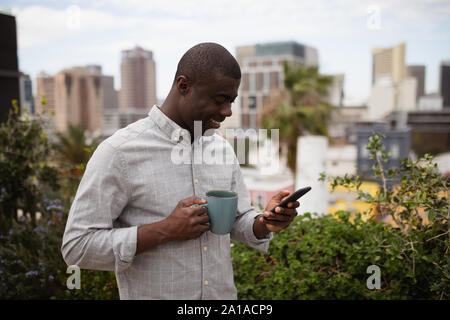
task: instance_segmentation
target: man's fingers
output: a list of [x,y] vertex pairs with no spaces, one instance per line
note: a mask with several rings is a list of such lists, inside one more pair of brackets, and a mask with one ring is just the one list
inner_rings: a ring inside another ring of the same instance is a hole
[[189,207],[195,204],[202,204],[206,203],[206,200],[200,198],[196,196],[192,196],[188,198],[182,200],[178,202],[179,207]]
[[290,194],[291,193],[287,190],[282,190],[284,191],[281,191],[272,198],[274,200],[280,201],[281,202],[283,198],[284,198]]
[[289,202],[287,206],[289,208],[296,208],[300,206],[300,203],[297,201],[293,202]]
[[209,216],[205,214],[206,215],[202,215],[198,216],[197,221],[199,222],[197,223],[204,224],[210,222],[210,220]]
[[275,213],[275,214],[269,211],[264,212],[264,216],[266,220],[275,221],[285,222],[290,221],[296,216],[297,216],[297,212],[295,210],[291,209],[286,209],[280,208],[283,209],[280,213]]
[[200,206],[194,206],[189,208],[190,212],[191,212],[195,215],[200,216],[206,215],[207,211],[208,210],[204,207]]
[[288,221],[281,221],[275,220],[263,219],[263,223],[265,224],[269,224],[274,226],[277,227],[286,227],[288,223]]
[[206,224],[199,224],[198,229],[198,231],[202,233],[206,232],[210,230],[210,226]]

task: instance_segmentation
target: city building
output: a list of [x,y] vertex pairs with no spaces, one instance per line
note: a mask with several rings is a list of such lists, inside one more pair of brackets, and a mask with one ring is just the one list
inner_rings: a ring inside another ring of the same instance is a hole
[[14,16],[7,14],[0,13],[0,29],[2,32],[0,51],[0,123],[5,122],[8,118],[9,112],[12,108],[12,101],[17,100],[20,108],[19,77],[20,77],[19,70],[17,52],[17,42],[16,21]]
[[407,125],[412,129],[412,149],[416,154],[418,156],[422,156],[426,153],[434,155],[450,151],[450,108],[443,108],[440,110],[427,110],[408,112]]
[[[40,72],[36,79],[36,94],[35,99],[36,113],[41,114],[49,114],[51,110],[55,110],[55,85],[54,76],[49,75],[44,72]],[[45,103],[42,103],[44,99]]]
[[102,81],[103,101],[104,111],[111,110],[117,110],[118,108],[118,91],[114,89],[114,78],[115,77],[111,76],[102,75]]
[[416,100],[425,95],[425,75],[426,69],[424,65],[411,65],[407,67],[407,75],[410,77],[414,77],[417,81],[417,83]]
[[[373,178],[373,174],[372,167],[376,164],[376,160],[370,157],[370,151],[366,148],[369,142],[369,138],[375,133],[383,134],[385,137],[382,141],[387,151],[391,153],[387,162],[383,163],[383,167],[385,170],[398,168],[402,159],[409,157],[411,149],[411,129],[404,123],[401,123],[407,121],[399,121],[396,117],[404,115],[401,113],[399,114],[392,114],[392,121],[384,122],[360,123],[357,130],[357,173],[365,179],[369,179]],[[397,183],[397,177],[395,177],[387,182],[387,186],[390,187]],[[381,178],[372,179],[381,184],[382,182]]]
[[[104,110],[118,110],[117,92],[114,88],[114,80],[112,76],[103,75],[101,65],[88,65],[81,67],[74,67],[62,70],[54,76],[49,75],[44,73],[40,73],[36,80],[36,84],[37,92],[35,100],[37,113],[46,115],[48,119],[52,122],[55,130],[60,131],[66,131],[69,124],[80,125],[92,133],[101,133],[103,125],[103,114]],[[50,116],[54,111],[54,117]]]
[[293,41],[287,42],[278,42],[236,47],[236,58],[241,68],[242,77],[239,95],[239,103],[240,109],[237,113],[241,118],[240,124],[244,128],[259,128],[258,121],[258,115],[262,110],[263,106],[269,102],[271,96],[275,91],[279,91],[284,87],[283,83],[284,79],[284,61],[295,67],[306,66],[318,66],[318,54],[316,49]]
[[343,176],[346,174],[356,174],[357,162],[356,164],[357,156],[357,149],[356,144],[348,144],[344,145],[340,145],[328,146],[325,159],[325,170],[328,176]]
[[328,126],[328,134],[330,138],[333,145],[356,144],[356,128],[355,124],[361,121],[366,117],[368,110],[367,106],[346,106],[337,108],[332,114],[331,120]]
[[95,132],[102,129],[103,115],[103,94],[101,82],[101,76],[97,70],[91,68],[79,67],[73,67],[73,68],[62,70],[54,77],[55,85],[55,121],[56,129],[63,132],[67,130],[69,124],[76,125],[81,125],[87,130],[91,132]]
[[418,77],[414,76],[409,76],[407,70],[405,63],[406,45],[402,43],[391,48],[378,48],[372,49],[373,64],[372,83],[372,87],[368,103],[367,121],[377,121],[387,116],[392,112],[399,111],[412,111],[416,109],[417,103],[417,97]]
[[123,109],[130,108],[140,108],[148,110],[155,104],[157,103],[156,92],[156,79],[155,62],[153,58],[153,52],[149,51],[137,46],[134,49],[122,51],[121,64],[121,88],[119,94],[119,108]]
[[288,171],[283,171],[275,175],[261,175],[259,170],[257,168],[241,167],[241,169],[244,181],[249,191],[252,203],[253,206],[259,209],[264,209],[270,199],[279,192],[283,190],[294,191],[294,176]]
[[417,109],[417,110],[422,111],[435,111],[442,110],[443,106],[443,98],[441,97],[439,93],[432,93],[430,94],[424,95],[420,97],[418,102]]
[[443,100],[443,104],[444,108],[450,108],[450,60],[446,61],[443,61],[440,66],[440,79],[439,83],[440,87],[440,95],[442,96]]
[[333,106],[340,107],[344,106],[343,105],[344,95],[344,74],[339,74],[335,75],[328,75],[332,77],[332,81],[329,87],[328,86],[327,94],[324,98],[324,101]]
[[400,82],[397,86],[397,94],[395,104],[396,106],[395,111],[412,111],[416,109],[417,105],[417,79],[413,77],[407,77]]
[[35,114],[35,108],[33,95],[32,90],[32,81],[29,75],[24,73],[20,72],[20,103],[22,111],[26,111],[31,115]]
[[374,85],[380,82],[385,82],[383,81],[389,80],[391,83],[396,84],[403,80],[407,75],[407,71],[405,63],[405,55],[406,47],[405,43],[401,43],[390,48],[376,48],[372,49],[372,56],[373,60],[372,69],[372,84]]
[[106,138],[110,136],[120,129],[125,127],[130,124],[138,120],[146,117],[149,112],[141,108],[113,109],[106,109],[105,107],[103,115],[103,124],[102,137]]

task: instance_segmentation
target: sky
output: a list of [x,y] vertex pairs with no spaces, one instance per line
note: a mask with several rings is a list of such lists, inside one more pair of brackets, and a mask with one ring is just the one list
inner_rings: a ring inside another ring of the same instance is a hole
[[179,59],[191,47],[200,42],[215,42],[225,46],[234,56],[236,46],[283,41],[293,41],[314,47],[318,50],[320,72],[324,74],[344,74],[345,105],[360,105],[366,103],[370,94],[372,65],[371,49],[375,47],[390,47],[402,42],[406,43],[406,65],[420,64],[426,66],[425,92],[429,93],[438,91],[439,81],[439,66],[442,60],[450,60],[450,0],[391,0],[381,1],[347,0],[334,1],[318,0],[311,1],[291,0],[221,0],[125,0],[74,0],[70,1],[42,0],[0,0],[0,8],[9,8],[17,20],[19,69],[35,78],[41,70],[52,75],[67,67],[97,64],[102,66],[104,74],[114,76],[116,89],[120,89],[120,52],[138,45],[153,52],[156,65],[157,97],[163,100],[169,92]]

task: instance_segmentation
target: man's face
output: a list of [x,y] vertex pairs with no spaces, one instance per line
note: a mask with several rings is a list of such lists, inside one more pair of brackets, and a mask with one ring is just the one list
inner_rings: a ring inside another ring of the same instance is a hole
[[183,121],[192,133],[194,132],[194,121],[202,121],[202,134],[209,129],[216,129],[220,127],[220,123],[227,117],[231,117],[232,113],[231,106],[237,96],[240,80],[225,76],[219,75],[212,80],[208,81],[204,80],[200,80],[191,86],[189,92],[184,98],[183,104],[180,110],[183,118]]

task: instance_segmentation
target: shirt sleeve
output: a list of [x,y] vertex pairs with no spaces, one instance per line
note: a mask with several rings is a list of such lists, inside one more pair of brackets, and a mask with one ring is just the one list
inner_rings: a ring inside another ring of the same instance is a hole
[[113,223],[120,215],[127,203],[130,196],[130,190],[124,159],[119,151],[106,142],[102,142],[97,148],[88,163],[70,210],[63,238],[61,250],[64,259],[68,265],[76,265],[80,268],[121,272],[131,265],[136,252],[137,238],[137,226],[122,228],[113,228]]
[[233,172],[232,190],[238,194],[238,201],[237,216],[231,232],[231,238],[236,241],[243,242],[256,249],[264,252],[268,251],[270,240],[274,237],[271,231],[265,238],[257,239],[253,231],[253,226],[256,217],[262,213],[256,211],[251,205],[251,198],[248,190],[245,184],[240,168],[239,164],[236,159]]

